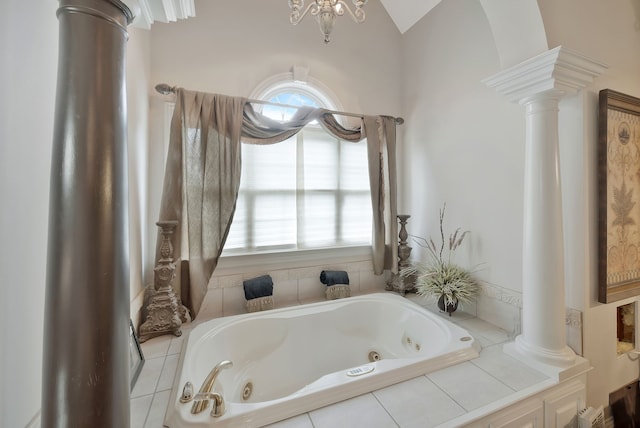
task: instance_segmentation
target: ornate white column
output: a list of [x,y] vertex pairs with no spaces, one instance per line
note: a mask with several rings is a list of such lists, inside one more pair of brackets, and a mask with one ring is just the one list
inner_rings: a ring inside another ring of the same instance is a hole
[[526,127],[524,191],[523,288],[522,334],[516,338],[515,343],[507,345],[505,351],[536,366],[547,373],[562,376],[560,372],[582,362],[566,344],[565,329],[565,309],[563,228],[558,131],[558,109],[560,99],[564,96],[574,94],[584,88],[605,70],[605,66],[562,47],[557,47],[485,80],[486,84],[506,96],[510,101],[517,102],[525,107]]

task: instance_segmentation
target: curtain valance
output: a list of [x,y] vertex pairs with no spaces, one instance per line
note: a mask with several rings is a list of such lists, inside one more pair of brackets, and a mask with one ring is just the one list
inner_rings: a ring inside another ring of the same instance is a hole
[[251,144],[271,144],[283,141],[294,135],[302,129],[306,125],[316,120],[326,131],[342,140],[353,142],[358,142],[364,138],[364,134],[362,128],[351,129],[345,128],[338,122],[333,114],[324,109],[305,106],[299,108],[290,120],[284,123],[271,119],[256,112],[251,104],[247,102],[244,107],[243,114],[242,137],[243,142]]

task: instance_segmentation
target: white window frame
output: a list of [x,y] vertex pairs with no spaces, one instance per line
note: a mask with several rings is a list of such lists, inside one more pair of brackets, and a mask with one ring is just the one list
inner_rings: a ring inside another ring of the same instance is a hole
[[[298,92],[310,98],[323,107],[330,110],[343,111],[342,105],[335,94],[327,87],[319,81],[309,76],[307,69],[300,67],[294,67],[292,72],[282,73],[271,77],[260,84],[249,97],[251,99],[268,100],[281,93]],[[335,246],[324,248],[290,248],[280,249],[274,248],[249,253],[235,252],[231,250],[223,251],[220,259],[219,266],[223,259],[236,258],[241,258],[255,265],[254,257],[266,260],[274,253],[281,262],[283,258],[294,260],[301,259],[306,260],[306,256],[318,258],[326,253],[331,255],[330,259],[334,259],[337,250],[344,254],[338,259],[343,260],[349,254],[354,254],[358,260],[362,260],[362,256],[365,252],[370,256],[371,248],[370,244],[346,246]],[[337,207],[341,206],[343,196],[343,192],[338,191],[336,196]],[[260,111],[261,104],[254,104],[255,110]],[[344,125],[343,117],[338,116],[337,120]],[[342,224],[336,224],[337,229],[341,228]],[[300,139],[296,143],[300,145]],[[342,236],[338,231],[338,236]]]

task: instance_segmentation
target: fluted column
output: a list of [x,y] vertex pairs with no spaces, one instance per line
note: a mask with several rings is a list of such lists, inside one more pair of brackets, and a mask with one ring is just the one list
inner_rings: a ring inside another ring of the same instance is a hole
[[42,409],[42,427],[129,427],[129,310],[128,221],[125,70],[126,27],[132,17],[128,8],[118,0],[60,0],[58,74],[51,172],[48,249],[44,333]]
[[525,157],[523,239],[523,268],[522,289],[523,293],[522,332],[516,339],[515,344],[504,349],[533,363],[562,369],[570,367],[576,363],[575,353],[566,345],[565,328],[565,296],[562,200],[560,173],[558,117],[560,99],[564,96],[574,94],[588,85],[596,77],[604,71],[605,66],[562,47],[558,47],[487,79],[485,83],[507,96],[510,101],[517,102],[525,107],[526,128]]

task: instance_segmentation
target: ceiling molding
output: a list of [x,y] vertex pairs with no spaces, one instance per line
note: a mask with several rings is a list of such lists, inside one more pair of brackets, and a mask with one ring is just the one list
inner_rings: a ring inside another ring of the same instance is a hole
[[[150,29],[152,24],[157,21],[165,23],[172,22],[196,16],[195,5],[194,0],[122,0],[131,10],[135,16],[132,26],[145,29]],[[440,0],[381,0],[382,4],[398,29],[401,33],[405,32],[442,1]]]
[[195,7],[194,0],[122,0],[134,13],[135,17],[132,25],[137,28],[150,29],[152,24],[156,21],[167,23],[195,16]]
[[[165,22],[172,22],[177,21],[177,17],[176,6],[173,0],[161,0],[162,9],[164,12],[165,18]],[[160,20],[159,17],[158,20]],[[149,1],[151,0],[146,0]]]

